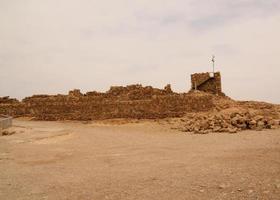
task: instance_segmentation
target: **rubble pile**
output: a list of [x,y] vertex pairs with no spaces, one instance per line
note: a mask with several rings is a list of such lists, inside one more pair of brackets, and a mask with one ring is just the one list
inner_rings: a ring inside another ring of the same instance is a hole
[[16,133],[16,131],[2,130],[0,130],[0,136],[7,136],[12,135]]
[[206,134],[212,132],[224,132],[235,133],[244,130],[253,130],[274,129],[280,127],[280,112],[273,112],[273,110],[268,114],[265,110],[247,109],[240,107],[239,108],[229,109],[223,110],[219,112],[214,112],[198,113],[188,114],[181,118],[178,127],[179,130],[186,132],[192,132],[198,134]]

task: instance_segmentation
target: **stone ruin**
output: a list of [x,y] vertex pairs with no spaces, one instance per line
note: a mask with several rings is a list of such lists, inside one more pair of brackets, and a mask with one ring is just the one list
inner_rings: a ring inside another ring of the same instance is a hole
[[77,89],[69,91],[68,95],[34,95],[30,97],[26,97],[21,101],[8,100],[6,96],[4,101],[0,104],[0,113],[16,117],[31,117],[40,120],[93,120],[104,119],[123,118],[146,119],[154,119],[170,117],[181,117],[187,112],[191,112],[206,111],[212,109],[214,105],[212,94],[184,93],[176,93],[171,90],[171,86],[167,85],[164,89],[159,89],[148,86],[144,87],[141,85],[130,85],[125,87],[119,86],[114,86],[110,88],[110,90],[104,93],[94,91],[83,94]]
[[220,72],[214,72],[216,73],[211,72],[207,72],[205,73],[196,73],[191,75],[191,89],[193,90],[197,90],[209,93],[220,95],[225,95],[222,93],[221,78]]
[[0,97],[0,104],[7,104],[18,103],[19,101],[17,99],[11,98],[8,96],[3,96],[5,97]]
[[229,132],[233,133],[238,131],[250,129],[255,130],[260,130],[268,128],[276,128],[280,126],[280,106],[261,102],[235,101],[226,96],[222,91],[220,72],[215,73],[200,73],[191,75],[191,90],[187,93],[176,93],[172,91],[170,83],[162,89],[154,88],[150,86],[135,85],[121,86],[113,86],[105,93],[93,91],[83,94],[80,90],[76,89],[71,91],[66,95],[35,95],[25,98],[21,101],[7,97],[0,98],[0,114],[3,114],[15,117],[30,117],[37,120],[97,120],[121,118],[140,119],[152,119],[171,118],[178,121],[174,123],[178,130],[197,133],[222,132]]
[[[192,74],[191,79],[192,87],[190,92],[186,93],[176,93],[172,91],[170,84],[166,85],[163,89],[159,89],[148,86],[144,87],[141,85],[129,85],[125,87],[121,86],[112,86],[108,91],[104,93],[93,91],[83,94],[77,89],[69,91],[68,95],[35,95],[25,98],[21,101],[7,97],[0,98],[0,114],[4,114],[16,117],[31,117],[40,120],[91,120],[119,118],[154,119],[172,117],[181,117],[190,112],[210,111],[215,107],[213,94],[223,94],[221,88],[221,77],[219,72],[212,74],[208,73]],[[202,91],[200,92],[192,92],[194,91]]]

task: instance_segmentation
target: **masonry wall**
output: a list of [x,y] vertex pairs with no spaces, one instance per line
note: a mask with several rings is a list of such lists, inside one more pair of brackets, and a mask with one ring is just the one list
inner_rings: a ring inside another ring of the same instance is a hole
[[211,77],[211,73],[206,72],[208,73],[200,73],[192,74],[191,76],[192,90],[196,90],[203,91],[209,93],[222,95],[221,77],[220,72],[216,72],[213,77]]
[[212,95],[191,93],[187,94],[173,93],[169,85],[163,90],[150,87],[143,87],[140,85],[131,85],[133,86],[121,87],[112,87],[107,93],[91,92],[83,94],[78,90],[70,91],[68,95],[33,95],[35,96],[25,98],[22,102],[6,103],[0,103],[0,113],[10,115],[16,117],[24,116],[33,117],[39,120],[91,120],[102,119],[125,118],[148,119],[171,117],[179,117],[188,112],[209,110],[214,107]]
[[8,128],[12,126],[12,117],[4,116],[5,115],[0,115],[0,132],[3,128],[4,129]]

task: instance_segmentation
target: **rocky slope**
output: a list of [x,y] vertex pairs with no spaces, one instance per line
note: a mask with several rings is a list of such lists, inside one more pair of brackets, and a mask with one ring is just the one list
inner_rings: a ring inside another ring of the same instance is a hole
[[280,105],[276,105],[263,102],[247,101],[235,101],[227,97],[216,96],[214,101],[215,103],[215,107],[212,111],[204,112],[188,113],[183,117],[179,119],[175,119],[171,121],[175,128],[185,132],[191,132],[201,134],[206,134],[212,132],[223,132],[236,133],[236,132],[249,129],[252,130],[275,129],[280,127]]

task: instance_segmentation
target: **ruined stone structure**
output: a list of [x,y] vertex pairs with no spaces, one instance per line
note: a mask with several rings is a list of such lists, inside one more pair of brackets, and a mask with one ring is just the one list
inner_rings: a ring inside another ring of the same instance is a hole
[[[169,83],[164,89],[157,89],[150,86],[144,87],[142,85],[116,86],[111,87],[109,91],[102,93],[94,91],[83,94],[77,89],[69,91],[68,95],[34,95],[26,98],[21,101],[7,97],[0,98],[0,114],[5,114],[15,117],[26,116],[41,120],[93,120],[100,119],[127,118],[146,119],[172,117],[180,117],[189,112],[208,111],[214,108],[214,94],[222,95],[221,84],[221,77],[219,72],[213,74],[209,73],[201,73],[191,75],[192,88],[190,93],[174,93]],[[203,92],[191,92],[195,90]]]
[[0,104],[11,103],[15,103],[19,102],[17,99],[9,98],[9,96],[4,96],[6,97],[0,97]]
[[206,92],[219,95],[223,95],[222,91],[221,82],[221,77],[220,72],[210,73],[211,72],[207,72],[205,73],[200,73],[192,74],[191,77],[192,90],[197,90]]
[[[2,130],[8,128],[12,126],[12,117],[7,116],[3,115],[0,114],[0,133],[1,131]],[[1,132],[0,134],[1,136]]]
[[91,120],[102,119],[125,118],[147,119],[171,117],[178,117],[183,116],[186,112],[199,111],[205,111],[213,108],[213,96],[209,94],[191,93],[186,94],[186,93],[179,94],[172,91],[170,85],[168,85],[163,89],[157,89],[149,86],[143,87],[140,85],[131,85],[126,87],[111,87],[110,90],[105,93],[96,92],[94,91],[83,94],[78,90],[70,91],[68,95],[35,95],[26,98],[21,101],[9,101],[6,99],[5,103],[0,103],[0,113],[16,117],[22,116],[33,117],[40,120]]

